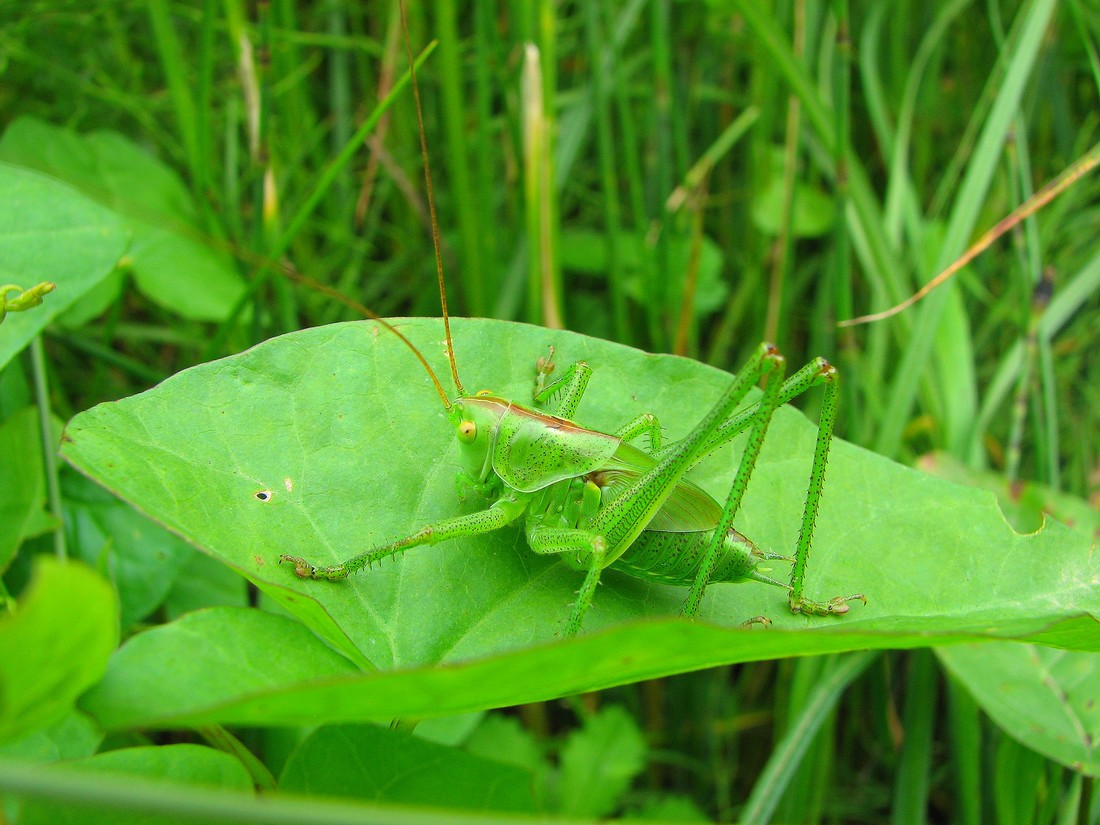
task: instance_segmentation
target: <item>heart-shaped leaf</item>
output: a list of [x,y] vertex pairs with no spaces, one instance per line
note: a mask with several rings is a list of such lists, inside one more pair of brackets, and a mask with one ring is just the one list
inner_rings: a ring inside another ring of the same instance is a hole
[[[328,564],[441,519],[485,507],[484,502],[458,500],[456,446],[438,397],[404,344],[375,323],[352,323],[307,330],[267,342],[247,352],[182,372],[145,394],[94,408],[72,420],[62,452],[74,465],[171,529],[234,567],[360,665],[386,670],[477,658],[555,640],[581,578],[559,560],[529,553],[519,529],[418,548],[340,583],[302,581],[276,559],[285,551]],[[837,440],[833,448],[808,576],[808,595],[819,598],[862,591],[869,601],[838,620],[790,614],[783,591],[756,583],[711,585],[699,618],[728,628],[761,613],[787,633],[728,633],[723,644],[653,652],[672,672],[753,658],[867,647],[908,646],[979,637],[1024,638],[1084,649],[1100,649],[1098,570],[1087,540],[1053,521],[1031,536],[1011,530],[990,494],[943,482]],[[683,436],[730,383],[730,375],[684,358],[656,356],[584,336],[503,322],[457,319],[455,346],[465,383],[526,402],[530,397],[537,358],[555,345],[559,362],[585,359],[595,374],[576,417],[587,426],[609,432],[645,410],[657,414],[669,439]],[[794,409],[778,411],[736,526],[767,549],[791,551],[800,519],[816,428]],[[587,632],[644,618],[669,620],[668,645],[684,642],[674,618],[686,593],[607,571],[584,626]],[[722,499],[735,469],[737,442],[702,463],[693,478]],[[446,376],[440,325],[432,319],[397,322]],[[543,684],[510,692],[508,699],[546,690]],[[624,661],[621,680],[638,674]]]

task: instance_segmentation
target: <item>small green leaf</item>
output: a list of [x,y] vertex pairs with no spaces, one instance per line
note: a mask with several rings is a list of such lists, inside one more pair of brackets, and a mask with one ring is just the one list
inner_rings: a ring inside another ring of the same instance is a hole
[[[820,237],[832,228],[834,221],[834,201],[820,190],[803,183],[795,183],[794,206],[791,219],[793,236],[797,238]],[[753,222],[761,232],[774,236],[778,235],[784,221],[784,182],[782,177],[774,177],[755,198],[752,207]]]
[[99,679],[117,642],[116,599],[113,590],[97,573],[78,562],[61,563],[49,557],[41,557],[38,561],[34,579],[17,603],[14,615],[0,615],[0,741],[13,738],[55,721],[71,708],[75,699]]
[[92,566],[107,572],[120,597],[120,625],[125,632],[158,607],[164,600],[181,568],[196,552],[182,540],[77,473],[65,473],[62,486],[66,504],[65,512],[70,542],[74,554]]
[[597,818],[606,816],[616,809],[634,777],[643,769],[647,750],[645,741],[633,718],[622,707],[610,706],[584,720],[583,726],[569,737],[561,753],[561,812],[568,816]]
[[646,821],[688,823],[696,822],[709,823],[714,821],[701,810],[696,802],[689,797],[676,794],[654,793],[652,797],[639,806],[628,811],[621,821]]
[[[76,711],[72,711],[51,724],[34,730],[19,737],[0,743],[0,761],[7,760],[17,761],[22,764],[42,764],[91,756],[99,745],[103,737],[97,726],[85,715]],[[19,814],[21,801],[11,796],[5,795],[0,798],[0,822],[22,822]]]
[[465,747],[471,753],[523,768],[533,774],[545,766],[539,741],[516,718],[496,713],[486,714],[481,723],[466,742]]
[[248,774],[239,762],[223,752],[208,747],[191,744],[177,744],[151,747],[138,747],[109,751],[69,765],[82,767],[96,772],[143,776],[231,790],[250,790],[252,786]]
[[117,217],[70,187],[42,174],[0,163],[0,284],[13,283],[29,286],[47,280],[56,284],[56,291],[47,296],[42,305],[29,312],[9,314],[0,326],[0,369],[53,319],[79,300],[114,269],[129,240],[129,233]]
[[[783,146],[773,146],[768,159],[769,178],[753,199],[751,212],[754,225],[764,234],[778,236],[786,223],[785,196],[789,162]],[[834,199],[818,187],[797,178],[793,184],[793,204],[788,231],[796,238],[819,237],[833,228],[835,211]]]
[[462,745],[481,722],[486,715],[486,711],[477,711],[469,713],[435,717],[423,720],[417,724],[413,733],[419,738],[439,744],[454,747]]
[[4,470],[0,475],[0,571],[7,567],[23,540],[33,534],[36,526],[44,516],[45,488],[39,421],[36,408],[28,407],[17,412],[0,425],[0,465]]
[[[67,771],[84,771],[104,775],[104,781],[109,783],[111,775],[144,777],[192,786],[247,792],[252,788],[248,774],[240,763],[225,753],[206,747],[189,744],[176,744],[153,747],[138,747],[111,751],[80,760],[67,762],[63,769]],[[81,825],[90,822],[88,809],[50,801],[34,800],[26,803],[20,822],[24,825]],[[97,811],[95,822],[105,825],[121,825],[133,823],[168,822],[160,817],[153,817],[141,811],[131,811],[121,808],[108,811]]]
[[169,619],[175,619],[185,613],[207,607],[220,606],[246,607],[249,602],[247,582],[230,568],[205,554],[191,552],[174,580],[164,603],[165,613]]
[[[563,230],[560,241],[562,269],[607,277],[610,270],[609,251],[609,238],[606,233],[583,229]],[[728,293],[728,287],[722,277],[725,256],[720,246],[704,234],[701,241],[696,262],[697,272],[693,308],[699,316],[716,311],[723,305]],[[626,275],[624,287],[628,295],[641,304],[647,300],[647,288],[644,282],[643,256],[651,256],[654,250],[647,248],[645,240],[634,233],[623,232],[616,235],[616,248],[617,262]],[[695,255],[693,238],[686,234],[675,234],[666,238],[669,267],[678,272],[685,272],[692,266]]]
[[938,657],[967,688],[978,703],[1005,732],[1027,746],[1066,766],[1094,777],[1100,776],[1100,658],[1093,654],[1051,649],[1032,645],[994,643],[980,646],[970,645],[937,649]]
[[280,791],[306,794],[345,797],[385,803],[401,803],[473,810],[522,812],[535,811],[530,774],[520,769],[403,733],[371,725],[346,725],[321,728],[309,736],[291,757],[280,779]]
[[91,719],[81,712],[73,710],[51,724],[34,730],[20,737],[0,743],[0,757],[17,759],[26,763],[47,763],[91,756],[102,741],[103,735]]
[[134,223],[135,236],[131,266],[136,286],[153,301],[168,310],[185,318],[202,321],[224,321],[244,291],[244,284],[228,255],[194,237],[195,229],[186,234],[163,227]]

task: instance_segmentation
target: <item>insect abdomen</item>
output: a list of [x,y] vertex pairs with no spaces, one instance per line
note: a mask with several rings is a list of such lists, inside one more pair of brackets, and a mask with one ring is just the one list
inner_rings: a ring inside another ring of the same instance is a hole
[[[696,532],[671,532],[647,530],[610,566],[630,575],[658,583],[680,586],[691,586],[694,582],[712,533],[708,531]],[[720,548],[718,561],[710,578],[710,582],[736,582],[744,580],[756,568],[758,559],[754,555],[756,549],[752,542],[735,530],[730,530]]]

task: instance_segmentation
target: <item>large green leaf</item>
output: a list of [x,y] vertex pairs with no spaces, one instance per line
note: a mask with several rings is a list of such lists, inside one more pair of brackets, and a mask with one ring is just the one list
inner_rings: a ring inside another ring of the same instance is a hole
[[[1034,535],[1018,535],[1006,524],[991,494],[937,480],[842,442],[835,443],[809,571],[809,594],[818,598],[863,591],[870,600],[839,620],[789,614],[782,590],[758,584],[714,585],[706,593],[699,625],[674,619],[686,592],[607,572],[583,630],[618,627],[613,633],[522,653],[523,648],[556,640],[580,577],[558,560],[529,553],[519,530],[421,548],[340,583],[301,581],[275,559],[283,551],[331,562],[443,518],[483,506],[456,496],[456,446],[438,397],[404,345],[376,324],[354,323],[312,329],[270,341],[247,352],[180,373],[148,393],[86,411],[69,423],[63,453],[74,465],[193,543],[227,562],[359,664],[389,670],[510,653],[517,659],[450,673],[466,692],[442,698],[425,682],[389,684],[371,699],[374,717],[432,696],[431,713],[511,703],[726,662],[859,648],[913,646],[976,638],[1023,638],[1082,649],[1100,649],[1098,570],[1087,540],[1052,521]],[[596,372],[576,417],[589,426],[611,430],[646,409],[658,415],[669,437],[682,436],[729,383],[729,375],[689,360],[650,354],[574,334],[507,323],[457,320],[455,326],[460,366],[471,390],[490,388],[524,401],[530,394],[536,358],[555,344],[560,362],[585,358]],[[738,521],[738,527],[768,549],[791,549],[799,520],[816,427],[794,410],[784,408],[777,416]],[[398,324],[445,374],[439,322],[415,318]],[[696,480],[720,497],[733,475],[735,449],[720,451],[697,470]],[[775,621],[771,632],[743,632],[731,628],[759,613]],[[333,718],[372,718],[345,704]],[[326,685],[361,696],[380,687]],[[300,698],[283,706],[288,715],[304,713]]]

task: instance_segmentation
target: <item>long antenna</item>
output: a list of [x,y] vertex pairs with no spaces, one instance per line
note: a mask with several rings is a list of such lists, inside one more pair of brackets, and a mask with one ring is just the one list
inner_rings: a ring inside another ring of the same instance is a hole
[[411,45],[404,0],[399,0],[400,14],[404,35],[405,45],[410,67],[410,76],[414,99],[422,154],[427,195],[441,304],[448,356],[454,384],[460,396],[466,394],[458,375],[450,326],[442,259],[440,238],[434,202],[434,197],[426,138],[421,105]]
[[443,402],[445,409],[451,410],[452,404],[434,371],[418,348],[398,329],[388,321],[363,304],[345,295],[335,288],[314,279],[300,272],[288,263],[279,264],[282,274],[292,281],[333,298],[351,309],[379,323],[407,345],[425,369]]

